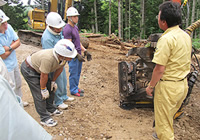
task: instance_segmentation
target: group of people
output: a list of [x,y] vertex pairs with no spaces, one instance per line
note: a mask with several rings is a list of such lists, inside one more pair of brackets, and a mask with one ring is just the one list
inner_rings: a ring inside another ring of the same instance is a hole
[[64,65],[68,62],[69,66],[69,76],[70,94],[82,98],[84,91],[78,87],[82,66],[82,64],[85,60],[81,53],[84,52],[84,54],[88,59],[88,61],[91,60],[91,55],[82,45],[80,41],[79,33],[78,29],[76,25],[78,22],[78,17],[79,13],[74,7],[70,7],[67,11],[68,22],[66,25],[58,13],[54,12],[50,12],[47,16],[46,21],[47,27],[43,33],[41,41],[43,50],[32,54],[28,56],[21,66],[21,72],[28,84],[30,88],[34,101],[36,109],[41,119],[41,124],[48,126],[55,126],[58,122],[52,119],[51,115],[55,115],[58,116],[64,113],[56,108],[65,109],[69,106],[63,102],[68,101],[73,101],[75,98],[67,96],[67,79]]
[[[48,14],[46,19],[47,27],[42,36],[42,46],[43,50],[34,53],[27,57],[21,65],[21,72],[29,86],[33,97],[36,109],[40,116],[42,125],[51,126],[55,126],[58,122],[52,119],[51,115],[60,115],[64,113],[56,108],[65,109],[69,107],[63,102],[68,100],[73,102],[74,98],[67,96],[67,92],[66,85],[67,85],[66,72],[64,67],[67,62],[69,65],[69,82],[71,95],[79,97],[84,96],[84,91],[78,87],[82,66],[82,64],[85,60],[82,54],[83,51],[89,62],[91,59],[91,54],[84,48],[80,42],[80,38],[77,25],[79,12],[74,7],[70,7],[67,11],[68,22],[66,25],[58,13],[52,12]],[[179,26],[181,23],[181,13],[180,4],[168,1],[159,6],[158,22],[159,26],[164,32],[158,41],[153,60],[152,60],[156,65],[153,71],[152,78],[146,91],[149,96],[153,96],[152,93],[154,89],[154,99],[155,125],[156,133],[153,134],[153,138],[163,140],[174,140],[173,117],[180,107],[188,91],[187,79],[187,75],[190,71],[191,53],[192,45],[190,36],[182,30]],[[15,51],[20,45],[20,40],[12,28],[7,22],[9,19],[4,12],[0,10],[0,59],[2,64],[2,59],[6,66],[3,64],[5,71],[0,73],[6,77],[13,89],[16,95],[22,96],[21,91],[21,80]]]
[[[91,54],[83,47],[80,41],[79,30],[77,26],[79,13],[76,8],[70,7],[67,11],[68,24],[66,24],[58,13],[54,12],[50,12],[47,16],[46,21],[47,27],[42,36],[41,41],[43,50],[34,53],[27,57],[21,65],[21,73],[28,84],[33,97],[36,110],[40,116],[41,122],[42,125],[51,126],[55,126],[57,123],[57,121],[53,120],[51,116],[54,115],[58,116],[64,113],[58,109],[67,109],[68,105],[63,102],[68,101],[73,101],[75,98],[67,96],[67,80],[65,68],[65,64],[68,63],[70,76],[69,74],[70,91],[72,95],[79,97],[84,97],[84,90],[79,88],[79,82],[82,66],[82,64],[85,60],[84,56],[86,56],[89,62],[92,58]],[[20,46],[20,41],[17,35],[10,24],[6,23],[9,19],[4,12],[0,10],[1,25],[0,26],[0,55],[4,62],[8,71],[10,84],[13,88],[14,92],[19,96],[22,97],[21,88],[21,82],[20,73],[19,69],[15,50]],[[83,51],[84,57],[82,54]]]

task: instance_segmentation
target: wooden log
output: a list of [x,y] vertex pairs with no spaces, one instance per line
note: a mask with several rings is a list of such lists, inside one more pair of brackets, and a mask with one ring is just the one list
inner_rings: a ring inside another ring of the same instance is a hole
[[118,49],[121,49],[121,46],[119,45],[109,44],[105,44],[106,46]]
[[116,49],[128,50],[131,48],[129,47],[125,47],[125,45],[123,49],[122,48],[122,46],[120,45],[108,44],[106,43],[105,45],[109,47],[116,48]]
[[136,47],[136,46],[130,43],[128,43],[124,42],[124,44],[125,46],[133,48]]
[[97,38],[105,36],[103,34],[99,34],[89,33],[80,33],[80,36],[84,36],[88,38]]

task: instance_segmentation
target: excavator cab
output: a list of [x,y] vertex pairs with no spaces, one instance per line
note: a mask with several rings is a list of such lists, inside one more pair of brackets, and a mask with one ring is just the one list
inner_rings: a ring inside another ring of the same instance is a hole
[[[35,9],[30,10],[28,13],[28,23],[29,27],[30,27],[35,30],[45,30],[46,26],[45,20],[46,18],[46,14],[45,14],[47,11],[46,11],[43,9],[33,8]],[[67,0],[65,1],[63,9],[61,11],[61,5],[60,1],[56,0],[51,0],[48,2],[48,14],[50,12],[57,12],[62,16],[64,13],[64,20],[66,20],[66,12],[69,7],[72,6],[72,0]],[[59,12],[63,11],[63,13],[62,14]]]
[[45,30],[46,26],[45,21],[45,11],[40,9],[35,8],[35,9],[30,10],[28,13],[28,24],[30,28],[37,30]]

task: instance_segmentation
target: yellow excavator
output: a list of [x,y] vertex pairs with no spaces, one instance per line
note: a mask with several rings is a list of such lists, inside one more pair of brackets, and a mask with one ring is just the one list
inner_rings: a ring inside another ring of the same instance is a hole
[[[22,43],[27,44],[31,44],[35,46],[41,46],[41,37],[43,32],[46,28],[46,24],[45,22],[47,13],[52,12],[58,12],[63,18],[65,22],[66,20],[66,12],[69,7],[73,6],[73,5],[78,3],[80,6],[81,0],[64,0],[66,1],[62,3],[63,6],[62,10],[61,9],[61,5],[60,0],[49,0],[48,5],[48,12],[47,12],[43,9],[34,8],[28,12],[28,24],[31,29],[34,29],[32,30],[20,30],[18,31],[18,35]],[[63,14],[60,13],[60,11],[62,11]],[[42,3],[44,2],[43,0]]]

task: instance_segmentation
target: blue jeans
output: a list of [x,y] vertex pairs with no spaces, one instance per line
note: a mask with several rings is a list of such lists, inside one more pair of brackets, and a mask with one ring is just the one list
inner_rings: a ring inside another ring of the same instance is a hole
[[56,105],[59,105],[63,103],[63,101],[68,99],[67,92],[67,80],[65,68],[63,66],[63,70],[62,72],[56,80],[55,82],[56,82],[58,87],[55,93],[55,95],[54,100]]
[[80,88],[78,88],[80,76],[82,68],[82,62],[81,62],[76,58],[72,59],[72,60],[68,62],[69,66],[69,71],[70,75],[69,78],[70,90],[71,94],[75,94],[78,93],[78,89]]

